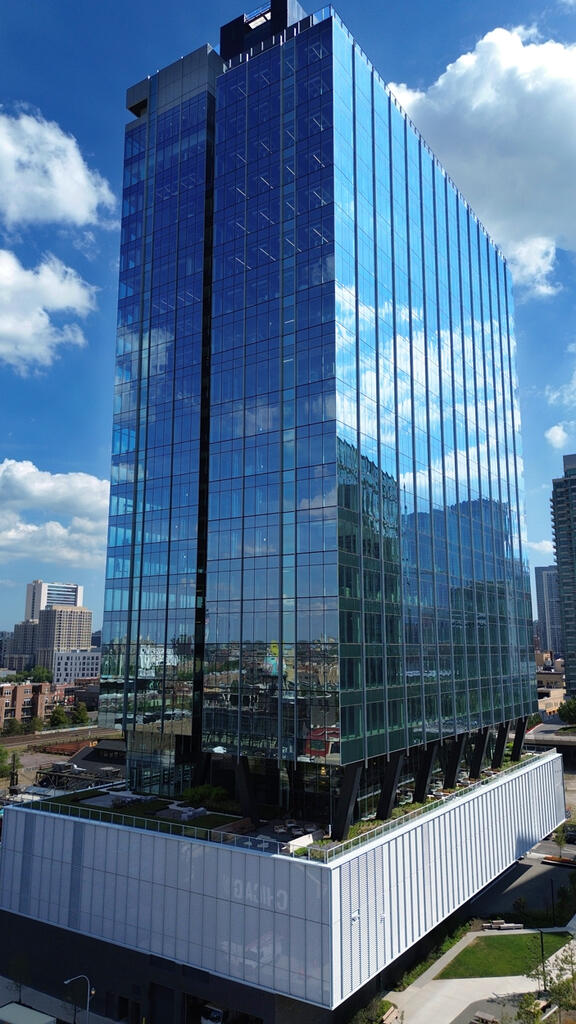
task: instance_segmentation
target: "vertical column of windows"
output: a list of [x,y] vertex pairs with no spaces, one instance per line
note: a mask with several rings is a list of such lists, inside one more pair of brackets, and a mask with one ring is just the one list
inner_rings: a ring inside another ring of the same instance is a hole
[[[484,710],[483,671],[485,667],[480,641],[486,638],[486,591],[483,577],[478,584],[472,557],[472,532],[476,528],[481,536],[486,523],[482,503],[489,494],[490,485],[487,472],[488,446],[486,423],[486,389],[485,380],[486,368],[483,344],[477,221],[467,216],[468,235],[466,253],[470,266],[470,295],[471,341],[474,352],[474,373],[477,409],[478,448],[477,452],[478,480],[475,492],[478,502],[473,509],[470,501],[458,505],[458,514],[465,527],[462,531],[463,541],[463,622],[466,638],[466,660],[468,676],[474,681],[469,696],[471,728],[482,726]],[[483,618],[479,629],[479,613]],[[469,492],[461,497],[469,498]]]
[[[503,489],[503,481],[499,447],[498,398],[496,384],[496,355],[494,344],[491,310],[490,270],[487,257],[487,238],[478,225],[475,235],[478,243],[481,329],[481,338],[485,387],[485,417],[488,446],[489,488],[488,493],[489,501],[483,505],[483,533],[493,555],[495,566],[491,574],[496,585],[502,574],[502,551],[501,542],[505,535],[508,507]],[[492,628],[492,632],[481,636],[482,646],[480,651],[483,719],[485,725],[492,720],[493,689],[492,684],[496,685],[501,672],[499,656],[494,646],[492,664],[488,644],[497,642],[503,638],[497,636],[496,628]],[[489,615],[494,601],[494,587],[488,587],[483,596],[483,616],[488,630],[496,625]],[[509,589],[504,582],[504,590]]]
[[380,129],[379,118],[383,90],[377,75],[372,73],[370,87],[370,108],[372,184],[371,198],[373,222],[373,234],[372,255],[374,279],[373,295],[374,351],[371,371],[373,376],[373,396],[375,412],[375,446],[374,463],[375,467],[374,502],[375,530],[378,546],[377,562],[370,571],[368,596],[375,601],[373,614],[379,617],[380,643],[367,662],[367,682],[370,692],[370,703],[373,709],[367,742],[368,751],[371,756],[390,752],[388,702],[386,608],[385,598],[386,586],[385,560],[388,548],[388,542],[385,504],[387,497],[386,477],[382,466],[382,417],[387,418],[388,410],[383,411],[380,404],[381,388],[380,312],[379,307],[379,248],[380,232],[386,230],[381,220],[387,213],[386,207],[389,202],[389,187],[381,197],[376,170],[378,146],[377,141]]
[[[438,460],[441,455],[439,425],[439,389],[435,311],[430,324],[428,292],[430,284],[435,294],[435,281],[429,281],[433,258],[430,248],[433,237],[433,210],[431,204],[432,163],[430,154],[420,139],[418,158],[419,204],[420,229],[415,257],[419,260],[420,272],[417,292],[413,290],[412,308],[417,317],[416,328],[413,333],[418,342],[415,350],[422,366],[424,389],[424,433],[420,441],[421,449],[425,454],[424,463],[419,469],[419,475],[425,474],[426,499],[422,504],[421,549],[423,553],[422,576],[425,588],[423,594],[425,605],[424,640],[427,646],[425,653],[426,722],[434,723],[429,738],[453,733],[455,712],[454,678],[451,660],[452,644],[443,538],[438,538],[437,517],[442,508],[438,491]],[[432,718],[433,702],[436,712]],[[435,344],[429,344],[432,337]]]
[[[466,342],[459,329],[456,335],[460,356],[462,398],[459,411],[466,453],[467,477],[467,494],[462,494],[462,507],[466,523],[467,546],[470,570],[470,595],[469,608],[475,624],[474,634],[477,645],[477,654],[480,720],[486,724],[492,720],[492,701],[490,660],[495,630],[491,632],[490,611],[489,607],[493,588],[494,573],[489,564],[492,548],[492,532],[490,504],[485,501],[477,440],[477,432],[473,443],[469,444],[465,421],[462,417],[461,404],[465,399],[464,384],[470,382],[471,397],[475,396],[475,385],[472,367],[468,368]],[[455,192],[451,189],[453,200],[453,229],[455,238],[460,238],[459,218],[468,219],[468,213],[458,201]],[[460,289],[462,270],[461,258],[458,254],[458,285]],[[470,247],[465,242],[466,263]],[[477,422],[474,403],[473,419]],[[460,309],[464,295],[460,294]],[[465,299],[470,295],[467,287]],[[465,414],[469,411],[466,403]]]
[[502,352],[503,393],[505,397],[505,409],[506,453],[510,485],[511,514],[517,539],[515,547],[516,609],[516,642],[519,653],[518,673],[509,674],[506,680],[505,701],[508,718],[532,709],[534,700],[532,682],[532,660],[530,646],[532,623],[529,572],[525,557],[526,529],[523,497],[518,469],[522,459],[518,389],[515,366],[515,343],[513,333],[510,282],[508,271],[502,259],[497,260],[497,283],[500,333]]
[[[253,290],[253,281],[246,282],[248,215],[247,193],[248,177],[247,68],[245,64],[219,78],[216,98],[212,321],[212,337],[210,379],[210,439],[209,472],[210,486],[207,530],[206,619],[204,659],[203,738],[204,748],[239,752],[239,731],[243,713],[250,714],[250,708],[243,709],[243,671],[242,652],[244,575],[243,571],[244,533],[244,478],[253,493],[258,469],[269,469],[254,456],[246,458],[244,416],[246,331],[251,330],[250,343],[254,352],[256,343],[254,319],[247,326],[246,289]],[[253,597],[254,581],[253,572],[247,583]],[[252,530],[253,549],[257,538]]]
[[383,623],[383,676],[386,704],[385,716],[387,750],[397,749],[405,744],[406,707],[402,655],[402,625],[399,550],[399,512],[396,439],[397,405],[395,395],[395,351],[392,234],[390,135],[390,97],[375,74],[373,80],[374,154],[374,193],[376,261],[377,366],[380,492],[381,508],[381,592]]
[[418,563],[419,559],[417,490],[415,449],[416,411],[412,350],[408,208],[407,155],[407,128],[405,118],[395,105],[391,105],[391,145],[395,324],[398,427],[398,468],[401,533],[400,538],[401,551],[403,630],[407,741],[410,745],[422,742],[423,714],[423,697],[420,600]]
[[361,550],[362,546],[359,477],[357,313],[357,251],[355,177],[353,43],[339,25],[334,25],[334,147],[336,158],[334,171],[335,226],[336,329],[336,420],[338,471],[338,536],[340,667],[340,698],[341,748],[344,761],[359,760],[364,754],[362,738],[364,715],[364,665],[362,653],[363,626],[361,600]]
[[[284,209],[288,212],[292,195],[296,197],[295,310],[295,492],[294,511],[296,530],[296,657],[294,719],[296,757],[339,761],[338,674],[338,589],[336,544],[337,484],[335,421],[334,340],[335,297],[334,292],[335,237],[334,216],[334,136],[335,124],[332,20],[297,35],[295,42],[295,123],[296,169],[294,186],[287,177],[284,189]],[[289,287],[292,257],[285,261],[284,304],[289,310],[291,299]],[[288,354],[293,340],[290,324],[285,322],[284,345]],[[290,526],[285,513],[283,527]]]
[[140,396],[142,309],[144,300],[145,234],[145,215],[148,124],[128,128],[126,133],[118,312],[116,371],[108,555],[103,634],[103,654],[102,719],[110,724],[121,723],[125,715],[126,693],[125,685],[135,661],[134,634],[132,619],[133,593],[132,581],[135,559],[137,530],[135,485],[137,476],[140,423]]
[[390,137],[390,97],[380,80],[374,74],[373,85],[374,123],[374,180],[376,267],[377,359],[379,434],[379,464],[381,476],[381,556],[384,662],[386,742],[388,751],[400,748],[405,744],[405,717],[404,681],[402,668],[401,599],[399,553],[399,511],[397,465],[394,336]]
[[[496,444],[498,452],[498,471],[501,487],[502,527],[514,533],[515,504],[511,495],[507,449],[506,417],[508,413],[507,396],[503,387],[503,376],[500,311],[498,307],[498,288],[496,276],[498,257],[486,240],[489,293],[489,314],[491,345],[494,374]],[[504,719],[505,691],[509,684],[509,666],[507,645],[510,641],[499,614],[501,586],[498,568],[498,519],[492,520],[493,540],[491,551],[492,572],[488,582],[487,605],[490,649],[492,693],[493,700],[492,719]],[[520,639],[515,628],[513,643],[516,648]],[[510,556],[516,558],[513,544]]]

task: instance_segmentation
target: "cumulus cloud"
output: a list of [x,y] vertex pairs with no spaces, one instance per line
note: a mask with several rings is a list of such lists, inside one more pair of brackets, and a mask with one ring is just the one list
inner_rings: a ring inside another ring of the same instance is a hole
[[527,546],[532,550],[542,554],[552,555],[554,552],[554,548],[553,544],[551,540],[540,540],[542,541],[532,542],[528,541]]
[[40,114],[20,112],[14,117],[0,111],[0,217],[8,228],[31,224],[60,223],[81,227],[97,224],[105,224],[106,215],[115,208],[115,199],[107,181],[99,172],[89,168],[82,155],[76,138],[65,133],[57,123],[45,120]]
[[403,84],[390,86],[509,259],[518,284],[536,295],[547,296],[558,290],[554,277],[556,248],[576,251],[576,205],[573,198],[573,183],[576,170],[576,45],[540,40],[534,30],[497,28],[485,35],[471,52],[462,55],[425,91],[412,90]]
[[554,425],[545,431],[544,436],[552,448],[559,450],[565,448],[570,438],[570,433],[574,427],[574,422],[562,422]]
[[98,568],[104,563],[108,498],[108,482],[85,473],[53,474],[39,469],[31,462],[6,459],[0,464],[0,561],[31,557],[40,562],[56,562],[84,568]]
[[0,360],[22,374],[33,368],[41,368],[51,365],[62,345],[84,346],[86,342],[82,330],[75,320],[62,322],[62,314],[70,314],[74,317],[85,317],[95,306],[96,289],[81,278],[77,272],[48,253],[35,269],[25,269],[15,255],[7,250],[0,250]]
[[6,458],[0,465],[0,507],[12,509],[37,509],[45,511],[67,512],[71,516],[88,517],[92,520],[105,520],[107,515],[108,489],[108,482],[82,472],[60,473],[55,474],[38,469],[31,461],[18,461]]

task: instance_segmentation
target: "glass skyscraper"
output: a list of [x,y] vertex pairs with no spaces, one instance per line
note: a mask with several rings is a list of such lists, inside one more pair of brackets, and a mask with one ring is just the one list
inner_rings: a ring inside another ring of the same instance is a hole
[[111,508],[103,650],[102,720],[127,729],[132,781],[143,789],[177,791],[195,777],[206,753],[247,767],[265,799],[288,807],[295,798],[332,818],[332,804],[347,787],[364,812],[375,812],[382,773],[395,753],[410,753],[412,774],[425,750],[445,759],[455,736],[468,740],[531,713],[535,700],[529,664],[530,606],[524,538],[520,443],[511,284],[504,258],[331,6],[309,16],[295,3],[275,3],[222,28],[220,54],[205,46],[129,90],[126,140]]
[[[536,706],[528,649],[531,619],[522,512],[522,486],[511,289],[506,262],[331,7],[308,15],[292,0],[273,2],[221,29],[220,54],[205,46],[129,89],[126,138],[113,456],[101,699],[102,719],[126,732],[130,792],[75,792],[73,801],[43,800],[4,808],[0,852],[0,954],[8,964],[15,948],[44,950],[30,965],[32,987],[63,998],[63,957],[70,977],[91,975],[95,1012],[120,1020],[175,1024],[216,1017],[273,1024],[335,1024],[396,981],[411,950],[565,820],[562,757],[556,751],[520,757],[527,716]],[[144,793],[185,798],[139,802]]]

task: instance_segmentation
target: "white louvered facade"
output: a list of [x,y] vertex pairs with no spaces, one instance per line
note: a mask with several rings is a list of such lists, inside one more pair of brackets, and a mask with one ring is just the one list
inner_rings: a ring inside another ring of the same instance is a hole
[[[126,947],[197,967],[212,974],[333,1009],[497,876],[565,818],[562,758],[553,752],[531,760],[511,772],[326,864],[219,845],[15,807],[5,808],[0,864],[0,905],[3,909]],[[541,793],[554,794],[549,803],[542,804]]]

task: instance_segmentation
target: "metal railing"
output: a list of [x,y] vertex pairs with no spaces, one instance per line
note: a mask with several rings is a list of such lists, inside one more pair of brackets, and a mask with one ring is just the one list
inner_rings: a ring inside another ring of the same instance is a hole
[[[510,765],[439,799],[430,800],[423,806],[372,828],[350,839],[321,846],[314,844],[304,847],[290,848],[287,842],[281,842],[262,835],[244,835],[186,824],[124,813],[120,811],[87,807],[74,803],[60,803],[56,800],[21,802],[17,806],[26,810],[33,810],[101,823],[140,829],[149,832],[236,847],[262,853],[287,856],[327,863],[359,847],[369,843],[432,812],[440,809],[506,777],[531,764],[550,758],[552,750],[541,754],[526,754],[521,761]],[[87,791],[87,798],[93,791]]]

